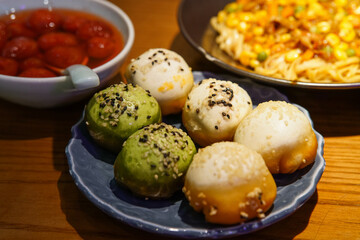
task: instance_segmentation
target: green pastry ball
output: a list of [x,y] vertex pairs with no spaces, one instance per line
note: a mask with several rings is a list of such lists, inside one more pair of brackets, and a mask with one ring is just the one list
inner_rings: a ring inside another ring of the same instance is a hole
[[196,148],[190,137],[183,131],[170,125],[163,123],[147,126],[131,135],[125,142],[121,151],[117,157],[114,166],[114,173],[116,182],[121,185],[125,186],[135,194],[140,196],[154,198],[164,198],[172,196],[178,190],[183,186],[184,180],[184,176],[192,160],[193,156],[196,152]]
[[101,146],[116,153],[120,151],[123,143],[130,135],[139,129],[150,124],[161,122],[161,112],[160,107],[155,98],[142,88],[136,85],[120,83],[111,86],[95,94],[90,100],[85,109],[85,119],[88,131],[93,139]]

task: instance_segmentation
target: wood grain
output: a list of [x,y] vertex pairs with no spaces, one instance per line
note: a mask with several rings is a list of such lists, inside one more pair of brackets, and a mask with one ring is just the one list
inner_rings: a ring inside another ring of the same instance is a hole
[[[170,239],[132,228],[109,217],[98,209],[80,193],[69,174],[66,156],[64,150],[70,137],[70,128],[80,117],[86,100],[68,106],[52,109],[32,109],[0,100],[0,239]],[[326,168],[314,194],[303,206],[287,218],[267,228],[235,239],[300,239],[304,240],[353,239],[360,239],[360,90],[332,91],[309,90],[278,87],[279,91],[287,95],[290,101],[299,104],[308,109],[314,123],[315,129],[325,137],[324,155],[326,162]],[[225,71],[207,61],[190,46],[180,34],[176,19],[179,0],[132,1],[128,0],[114,1],[113,2],[122,8],[133,21],[136,35],[134,45],[126,62],[120,69],[121,75],[130,60],[150,48],[159,47],[171,49],[181,54],[194,70],[204,70],[220,73]]]

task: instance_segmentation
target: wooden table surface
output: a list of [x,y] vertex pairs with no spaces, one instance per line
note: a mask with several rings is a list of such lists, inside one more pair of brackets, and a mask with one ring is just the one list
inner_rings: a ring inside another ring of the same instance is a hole
[[[70,128],[80,117],[86,100],[68,106],[51,109],[33,109],[0,100],[0,239],[162,239],[166,238],[130,227],[106,215],[91,203],[78,189],[69,174],[67,160],[64,151],[70,137]],[[325,137],[324,155],[326,162],[326,168],[314,194],[300,209],[285,219],[257,232],[236,238],[239,239],[360,239],[360,90],[320,91],[278,87],[279,91],[288,96],[291,101],[308,109],[313,120],[315,129]],[[223,70],[208,62],[188,44],[181,34],[176,19],[180,0],[160,0],[146,1],[114,0],[132,19],[136,33],[134,45],[125,64],[120,70],[121,75],[130,60],[150,48],[161,47],[174,50],[184,57],[193,70],[205,70],[223,74]]]

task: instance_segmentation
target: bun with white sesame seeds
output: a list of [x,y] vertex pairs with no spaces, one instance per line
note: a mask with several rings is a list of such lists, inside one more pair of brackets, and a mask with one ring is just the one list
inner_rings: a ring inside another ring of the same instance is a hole
[[130,83],[135,83],[150,91],[160,104],[163,115],[174,114],[179,113],[183,107],[188,93],[192,88],[194,81],[193,75],[191,69],[182,57],[173,51],[161,48],[154,48],[145,52],[135,59],[132,59],[126,70],[125,75],[126,80]]
[[201,146],[206,146],[219,141],[232,141],[236,129],[241,120],[252,110],[252,100],[245,90],[235,83],[229,81],[219,80],[209,78],[201,81],[195,85],[188,95],[182,114],[182,121],[192,139]]
[[162,119],[160,107],[155,98],[142,88],[136,85],[120,83],[113,85],[94,94],[86,106],[85,111],[85,121],[89,133],[96,143],[103,147],[116,153],[120,151],[123,143],[130,135],[139,129],[150,124],[161,122]]
[[289,103],[282,101],[270,101],[259,104],[248,116],[247,115],[239,125],[234,136],[234,141],[241,143],[255,150],[262,155],[271,173],[291,173],[308,165],[314,162],[316,156],[317,146],[317,139],[311,124],[309,120],[304,113],[300,111],[297,107]]
[[196,148],[190,137],[182,130],[164,123],[152,124],[139,130],[130,136],[125,142],[123,148],[117,157],[114,166],[114,173],[115,179],[118,184],[126,187],[136,195],[152,198],[166,198],[171,196],[183,186],[185,174],[192,160],[193,156],[196,152]]
[[266,213],[270,208],[275,200],[277,191],[275,182],[273,177],[266,166],[260,154],[253,150],[241,144],[234,142],[218,142],[201,149],[195,154],[192,162],[185,176],[185,183],[183,191],[191,206],[195,210],[204,214],[207,222],[222,224],[234,224],[243,222],[257,217],[261,218],[265,217]]

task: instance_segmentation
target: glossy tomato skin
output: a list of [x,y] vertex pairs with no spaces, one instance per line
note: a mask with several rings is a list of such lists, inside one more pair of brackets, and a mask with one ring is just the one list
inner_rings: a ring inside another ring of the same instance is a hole
[[71,16],[66,16],[63,21],[62,25],[62,29],[67,32],[75,33],[87,20],[79,16],[75,16],[69,15]]
[[18,62],[15,60],[10,58],[0,57],[0,74],[12,76],[16,76],[18,72]]
[[41,78],[50,77],[56,77],[57,75],[53,72],[45,68],[39,68],[33,67],[35,68],[30,68],[24,71],[19,74],[20,77],[28,77],[33,78],[37,77]]
[[19,70],[22,72],[30,68],[40,68],[45,67],[45,64],[43,60],[39,57],[31,57],[22,61],[19,65]]
[[81,64],[83,61],[85,57],[85,53],[82,48],[78,47],[70,46],[57,46],[45,52],[45,60],[48,64],[58,68],[64,69],[71,65],[77,64]]
[[8,24],[7,29],[9,37],[9,38],[22,37],[20,36],[24,37],[35,38],[37,34],[33,31],[26,27],[25,24],[17,22],[13,22]]
[[8,37],[7,30],[7,25],[5,23],[1,22],[0,23],[0,50],[2,49],[6,42]]
[[78,43],[77,39],[75,35],[71,33],[61,32],[51,32],[43,34],[39,37],[38,42],[39,48],[46,51],[56,46],[74,46],[78,44]]
[[33,12],[29,17],[27,21],[27,25],[32,29],[38,33],[41,34],[52,31],[58,30],[61,26],[62,21],[62,17],[60,15],[53,11],[46,9],[38,9]]
[[89,20],[82,24],[81,26],[76,32],[77,37],[83,40],[87,40],[91,38],[96,36],[101,37],[110,38],[112,35],[112,31],[110,27],[105,23],[100,21],[94,20]]
[[89,56],[89,57],[98,58],[103,58],[107,57],[112,54],[115,47],[115,45],[113,41],[111,39],[102,37],[93,37],[88,41],[87,48],[87,52]]
[[2,56],[5,57],[13,58],[17,60],[21,60],[36,55],[38,52],[38,47],[37,42],[33,39],[25,37],[16,37],[18,38],[14,38],[6,43],[2,50]]

